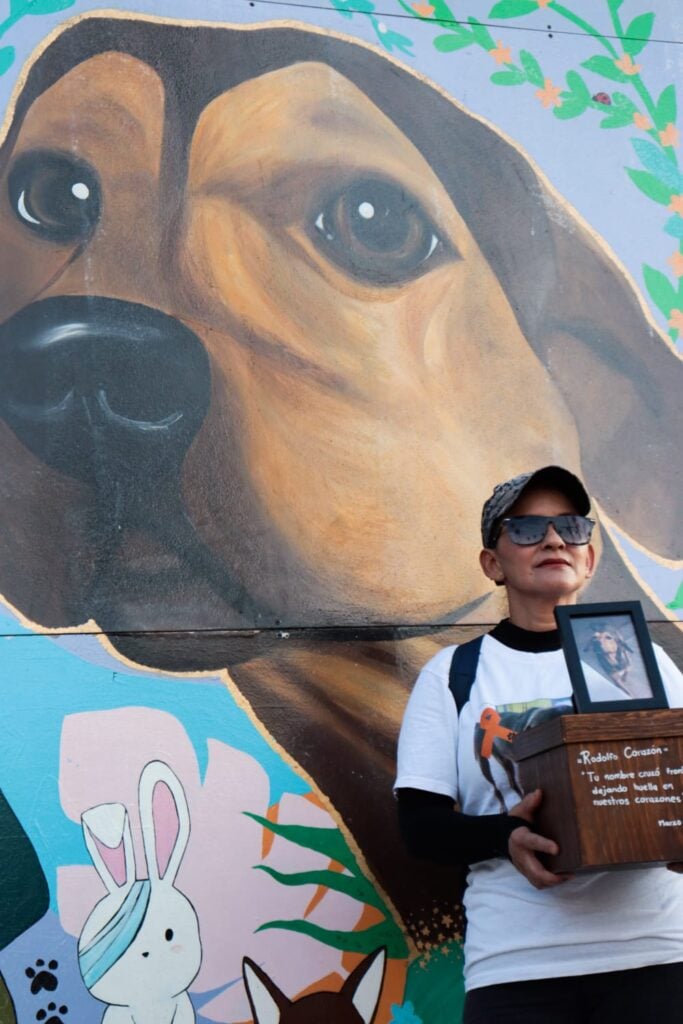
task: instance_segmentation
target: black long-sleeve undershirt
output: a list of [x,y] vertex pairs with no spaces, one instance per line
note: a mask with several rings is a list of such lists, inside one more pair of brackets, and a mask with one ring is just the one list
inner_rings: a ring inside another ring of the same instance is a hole
[[465,865],[496,857],[508,857],[508,839],[512,831],[526,823],[519,818],[505,814],[481,815],[469,815],[456,811],[449,797],[431,792],[409,788],[396,790],[399,828],[405,844],[410,853],[417,858],[441,864]]
[[[465,865],[496,857],[508,857],[508,839],[514,829],[526,824],[522,819],[505,814],[483,815],[469,815],[456,811],[451,798],[432,792],[409,788],[403,788],[396,791],[400,832],[409,851],[414,857],[442,864]],[[504,645],[514,650],[538,653],[560,649],[559,630],[529,631],[513,625],[507,618],[496,625],[490,635]]]

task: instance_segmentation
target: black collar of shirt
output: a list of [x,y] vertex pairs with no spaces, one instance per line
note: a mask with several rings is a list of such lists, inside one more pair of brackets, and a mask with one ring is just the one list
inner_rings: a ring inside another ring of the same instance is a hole
[[496,625],[489,635],[504,645],[514,650],[535,653],[543,653],[561,649],[561,643],[558,629],[539,631],[526,630],[511,623],[509,619],[505,619]]

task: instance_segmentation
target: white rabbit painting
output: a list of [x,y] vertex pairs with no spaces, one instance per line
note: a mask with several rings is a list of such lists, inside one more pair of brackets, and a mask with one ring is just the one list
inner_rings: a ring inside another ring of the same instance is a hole
[[[173,885],[190,835],[189,809],[182,785],[168,765],[156,760],[145,765],[139,780],[139,809],[148,878],[136,879],[132,834],[128,812],[122,803],[99,804],[82,813],[81,820],[86,847],[108,894],[95,905],[83,927],[78,944],[79,965],[83,981],[93,996],[107,1004],[101,1024],[195,1024],[195,1014],[187,990],[199,971],[202,955],[198,920],[191,902]],[[177,830],[165,867],[160,867],[159,854],[169,842],[155,816],[155,787],[161,783],[168,788],[175,804]],[[118,880],[106,852],[122,848],[126,877]]]

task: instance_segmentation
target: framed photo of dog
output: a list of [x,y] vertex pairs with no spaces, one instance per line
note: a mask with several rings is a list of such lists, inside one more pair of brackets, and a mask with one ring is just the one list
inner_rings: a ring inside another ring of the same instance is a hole
[[555,608],[555,615],[572,684],[576,710],[580,713],[654,709],[667,708],[668,704],[641,605],[636,601],[584,604]]

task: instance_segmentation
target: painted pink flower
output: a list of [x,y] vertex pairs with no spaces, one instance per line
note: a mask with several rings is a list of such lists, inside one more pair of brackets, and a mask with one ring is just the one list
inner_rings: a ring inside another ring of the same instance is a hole
[[544,89],[538,89],[535,94],[545,109],[552,106],[557,107],[561,106],[562,102],[560,98],[560,94],[562,90],[560,86],[554,86],[550,79],[544,79]]
[[678,129],[675,124],[669,123],[664,130],[659,132],[659,137],[662,144],[664,146],[678,147],[680,139],[680,134]]
[[670,327],[679,331],[683,332],[683,310],[675,308],[671,310],[671,311],[668,323]]
[[633,115],[633,121],[636,127],[645,131],[649,131],[652,127],[652,122],[646,115],[636,111]]
[[673,272],[677,278],[683,277],[683,253],[679,252],[674,252],[672,255],[667,261],[672,268]]
[[[208,739],[208,765],[203,781],[190,739],[178,720],[166,712],[142,708],[123,709],[75,714],[65,718],[62,734],[59,786],[62,805],[67,815],[79,824],[82,812],[104,803],[124,804],[130,817],[138,878],[147,876],[140,832],[137,787],[143,767],[153,759],[167,763],[180,781],[189,805],[190,837],[175,885],[189,898],[199,918],[202,948],[202,967],[190,990],[191,994],[214,993],[200,1010],[208,1019],[222,1022],[243,1021],[252,1017],[241,977],[242,956],[252,957],[292,995],[328,975],[346,976],[341,952],[303,935],[276,929],[256,933],[259,926],[272,919],[303,919],[310,904],[314,907],[306,918],[326,928],[353,930],[364,908],[351,898],[327,890],[320,900],[316,886],[285,886],[253,866],[261,863],[285,872],[328,867],[328,862],[318,854],[280,838],[264,843],[264,830],[243,812],[268,815],[269,785],[266,774],[254,758],[219,741]],[[58,871],[58,903],[62,926],[77,937],[95,904],[106,894],[93,866],[72,864]],[[329,815],[305,797],[287,794],[277,808],[279,822],[335,828]]]
[[504,45],[502,40],[498,40],[496,48],[488,51],[489,55],[493,58],[497,65],[501,65],[509,63],[512,63],[511,48]]
[[636,76],[642,69],[642,65],[635,64],[630,54],[626,53],[620,58],[614,60],[614,64],[625,74],[629,76]]

